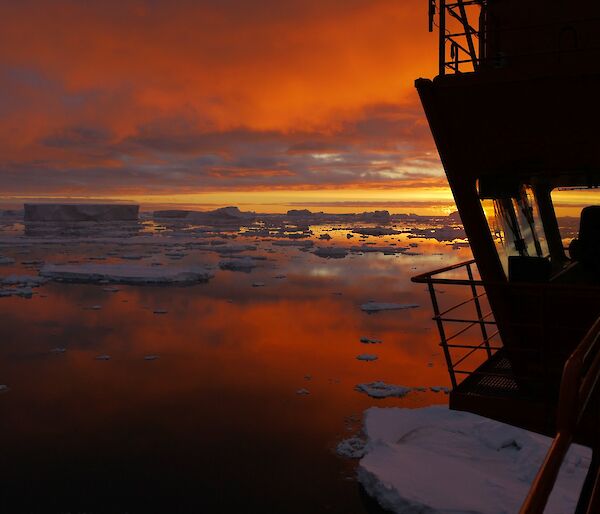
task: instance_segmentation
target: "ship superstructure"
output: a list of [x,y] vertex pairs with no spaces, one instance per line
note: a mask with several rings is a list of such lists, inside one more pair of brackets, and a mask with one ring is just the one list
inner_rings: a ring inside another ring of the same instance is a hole
[[[578,236],[565,249],[552,200],[552,191],[566,188],[591,189],[600,187],[600,149],[598,124],[600,120],[600,2],[585,0],[429,0],[429,27],[439,34],[439,72],[433,80],[419,79],[415,82],[475,259],[413,278],[428,285],[453,388],[450,397],[450,408],[469,411],[554,437],[554,444],[523,508],[522,513],[542,512],[563,458],[572,440],[594,448],[594,457],[576,512],[600,513],[600,447],[598,377],[600,373],[600,205],[589,205],[582,210]],[[443,307],[435,291],[438,284],[465,288],[469,295],[458,305]],[[475,330],[479,335],[478,343],[464,342]]]

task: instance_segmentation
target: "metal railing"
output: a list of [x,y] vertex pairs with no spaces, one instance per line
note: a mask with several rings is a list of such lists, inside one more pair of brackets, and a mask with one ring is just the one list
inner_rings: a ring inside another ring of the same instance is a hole
[[[412,278],[413,282],[426,284],[430,295],[434,314],[433,319],[436,323],[440,337],[440,345],[444,354],[453,389],[458,385],[457,374],[466,376],[476,373],[476,369],[464,369],[458,368],[478,352],[485,352],[484,359],[489,359],[498,350],[502,348],[501,342],[495,345],[490,344],[492,340],[500,335],[496,328],[491,334],[487,328],[496,325],[491,310],[483,315],[482,301],[486,295],[482,281],[474,278],[473,269],[476,264],[474,259],[421,274]],[[459,286],[468,287],[470,293],[467,299],[441,311],[435,285]],[[478,343],[456,342],[457,338],[464,335],[473,327],[478,327],[481,334],[481,339]],[[474,309],[474,316],[470,317],[454,316],[447,315],[466,305],[471,305]],[[462,272],[466,274],[466,278],[446,278],[439,276],[451,272]],[[450,333],[447,327],[448,323],[465,325],[458,330]],[[457,351],[463,352],[460,356],[454,356]]]
[[[454,73],[461,73],[461,65],[469,65],[474,71],[478,68],[481,56],[478,55],[482,46],[479,40],[481,36],[480,31],[470,24],[467,10],[472,8],[483,9],[486,4],[481,0],[429,0],[429,31],[432,32],[435,24],[435,15],[438,14],[439,42],[439,74],[443,75],[448,71]],[[446,58],[448,51],[450,59]],[[452,23],[453,28],[449,29]]]
[[[600,373],[600,318],[598,318],[581,342],[565,363],[561,383],[557,416],[557,433],[538,473],[532,484],[527,497],[519,514],[542,514],[555,483],[562,463],[572,442],[576,431],[589,404],[591,398],[595,393]],[[586,480],[582,494],[586,496],[579,500],[578,511],[587,514],[597,514],[600,510],[600,474],[592,468],[592,474]]]

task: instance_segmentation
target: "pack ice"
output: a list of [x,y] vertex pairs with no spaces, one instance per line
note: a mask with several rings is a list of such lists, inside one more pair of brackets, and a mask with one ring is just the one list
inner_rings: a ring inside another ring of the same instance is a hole
[[122,264],[107,264],[86,263],[82,264],[69,264],[65,265],[47,264],[41,268],[40,275],[49,279],[76,282],[105,282],[129,284],[177,284],[182,285],[208,281],[214,275],[204,268],[192,267],[174,267],[162,266],[158,267],[142,265]]

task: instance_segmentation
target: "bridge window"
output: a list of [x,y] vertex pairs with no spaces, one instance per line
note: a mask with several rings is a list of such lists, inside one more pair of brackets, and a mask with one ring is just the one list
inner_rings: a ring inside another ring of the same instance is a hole
[[482,201],[483,206],[504,270],[508,275],[508,259],[512,256],[548,258],[549,252],[539,210],[532,188],[527,185],[521,185],[511,196],[505,195],[499,198],[489,198]]

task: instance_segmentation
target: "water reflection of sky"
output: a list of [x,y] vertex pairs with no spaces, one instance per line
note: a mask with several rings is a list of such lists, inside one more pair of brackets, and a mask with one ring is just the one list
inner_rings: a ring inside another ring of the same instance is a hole
[[[91,240],[81,244],[80,233],[71,242],[39,244],[40,234],[25,237],[18,224],[0,233],[0,255],[14,258],[16,263],[0,267],[0,274],[36,274],[37,261],[59,263],[104,258],[103,262],[124,262],[122,255],[141,254],[136,263],[161,262],[163,266],[212,265],[215,275],[208,283],[185,287],[118,286],[119,292],[107,292],[104,285],[46,283],[29,299],[14,297],[0,298],[0,381],[11,389],[0,396],[0,433],[4,447],[0,461],[1,512],[15,512],[13,501],[29,512],[201,512],[336,512],[368,512],[352,478],[352,463],[335,455],[335,443],[360,429],[359,414],[371,405],[415,407],[448,401],[446,395],[419,391],[400,399],[374,400],[354,390],[355,384],[377,380],[408,386],[448,385],[448,379],[431,318],[429,296],[422,285],[410,283],[410,276],[471,257],[468,248],[405,234],[347,239],[348,227],[312,226],[314,246],[354,246],[364,244],[411,246],[413,255],[351,252],[343,259],[320,259],[309,249],[272,245],[277,239],[224,232],[227,244],[255,244],[257,249],[242,254],[265,257],[251,273],[218,270],[218,262],[227,257],[188,245],[182,238],[179,250],[186,255],[171,260],[174,244],[156,239],[167,232],[151,224],[141,234],[157,234],[138,244],[127,235],[122,242]],[[418,309],[365,314],[359,306],[369,300],[420,304]],[[355,357],[363,352],[378,354],[376,362],[361,362]],[[365,336],[384,340],[382,345],[365,345],[358,341]],[[94,359],[103,353],[112,356],[107,362]],[[295,393],[301,387],[311,391],[306,397]],[[50,352],[55,347],[66,347],[65,353]],[[325,231],[332,240],[317,239]],[[160,356],[157,360],[144,360],[150,354]]]

